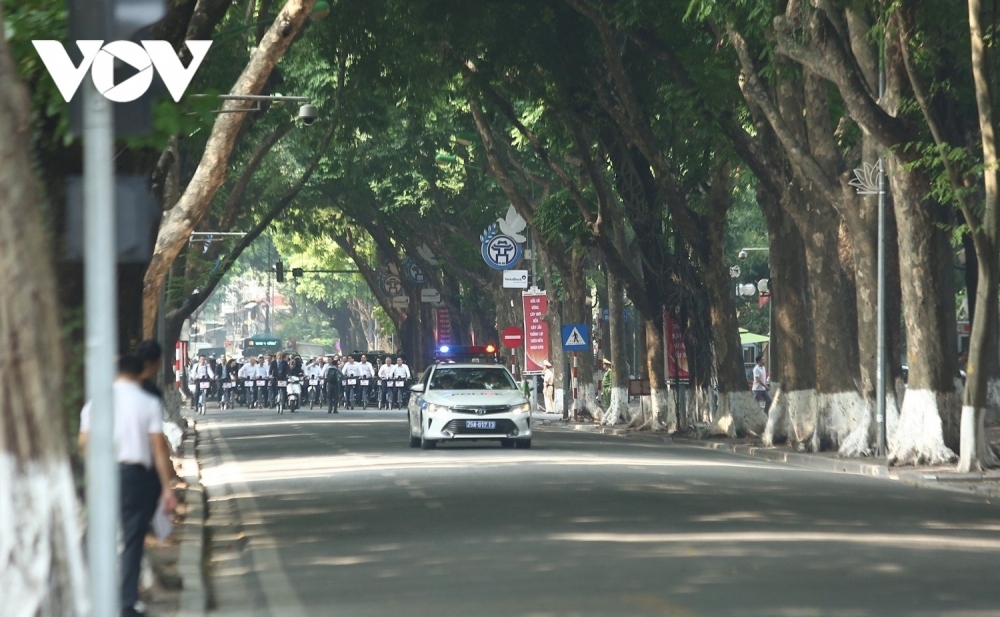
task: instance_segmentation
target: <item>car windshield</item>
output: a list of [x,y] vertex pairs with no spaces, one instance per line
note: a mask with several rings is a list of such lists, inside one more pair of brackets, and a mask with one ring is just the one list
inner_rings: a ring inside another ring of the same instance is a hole
[[450,390],[517,390],[516,386],[508,372],[502,368],[470,368],[438,367],[433,374],[429,389]]

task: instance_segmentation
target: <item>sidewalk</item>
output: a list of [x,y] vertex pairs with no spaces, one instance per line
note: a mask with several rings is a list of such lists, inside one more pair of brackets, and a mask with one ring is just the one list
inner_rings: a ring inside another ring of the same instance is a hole
[[[700,440],[673,436],[663,431],[642,431],[617,427],[603,426],[588,422],[562,421],[561,416],[551,415],[551,419],[545,418],[544,424],[565,429],[702,448],[725,451],[769,461],[792,464],[818,470],[884,478],[922,487],[976,494],[988,498],[1000,498],[1000,469],[981,473],[958,473],[953,465],[926,467],[903,467],[889,466],[872,458],[864,459],[842,458],[835,452],[807,453],[798,451],[791,446],[763,447],[756,438],[708,438]],[[1000,426],[989,426],[986,431],[989,442],[995,445],[1000,441]]]
[[174,524],[170,537],[162,541],[147,536],[145,552],[152,570],[152,586],[142,591],[140,596],[150,617],[199,617],[205,614],[207,601],[204,588],[203,557],[205,511],[204,506],[204,493],[199,481],[200,473],[195,454],[195,447],[197,436],[193,420],[188,418],[189,425],[178,453],[173,457],[175,469],[185,484],[176,489],[179,504],[174,517]]

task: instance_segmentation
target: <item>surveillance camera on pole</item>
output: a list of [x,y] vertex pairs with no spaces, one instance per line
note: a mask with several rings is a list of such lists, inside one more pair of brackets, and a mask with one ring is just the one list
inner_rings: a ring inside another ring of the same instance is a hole
[[746,260],[748,256],[748,255],[747,251],[743,250],[741,250],[738,254],[738,258],[741,260]]
[[298,118],[305,126],[312,125],[318,117],[318,111],[317,107],[311,104],[305,104],[299,107]]

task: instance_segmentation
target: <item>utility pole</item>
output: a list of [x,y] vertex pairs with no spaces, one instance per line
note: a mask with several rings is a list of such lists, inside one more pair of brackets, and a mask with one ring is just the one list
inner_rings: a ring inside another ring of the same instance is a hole
[[267,282],[268,293],[265,305],[265,333],[269,335],[271,331],[270,322],[271,302],[273,297],[272,282],[272,250],[271,238],[269,236],[268,241],[268,284]]

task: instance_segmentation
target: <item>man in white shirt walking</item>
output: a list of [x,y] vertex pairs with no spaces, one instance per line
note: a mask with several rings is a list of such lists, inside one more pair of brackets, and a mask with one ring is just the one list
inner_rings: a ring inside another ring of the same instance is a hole
[[767,383],[767,372],[764,366],[764,358],[761,354],[756,357],[756,364],[753,370],[753,383],[752,388],[756,401],[764,401],[764,411],[767,415],[772,401]]
[[[142,360],[132,355],[125,355],[119,361],[119,373],[113,387],[114,405],[114,443],[119,470],[120,492],[120,508],[124,547],[121,557],[121,616],[133,617],[141,614],[134,607],[138,600],[139,571],[143,550],[143,543],[158,502],[162,502],[164,510],[169,513],[175,509],[177,501],[170,483],[174,473],[162,427],[163,406],[159,399],[142,389],[141,384],[144,368]],[[79,443],[81,452],[85,457],[91,420],[91,406],[89,402],[81,412]]]

